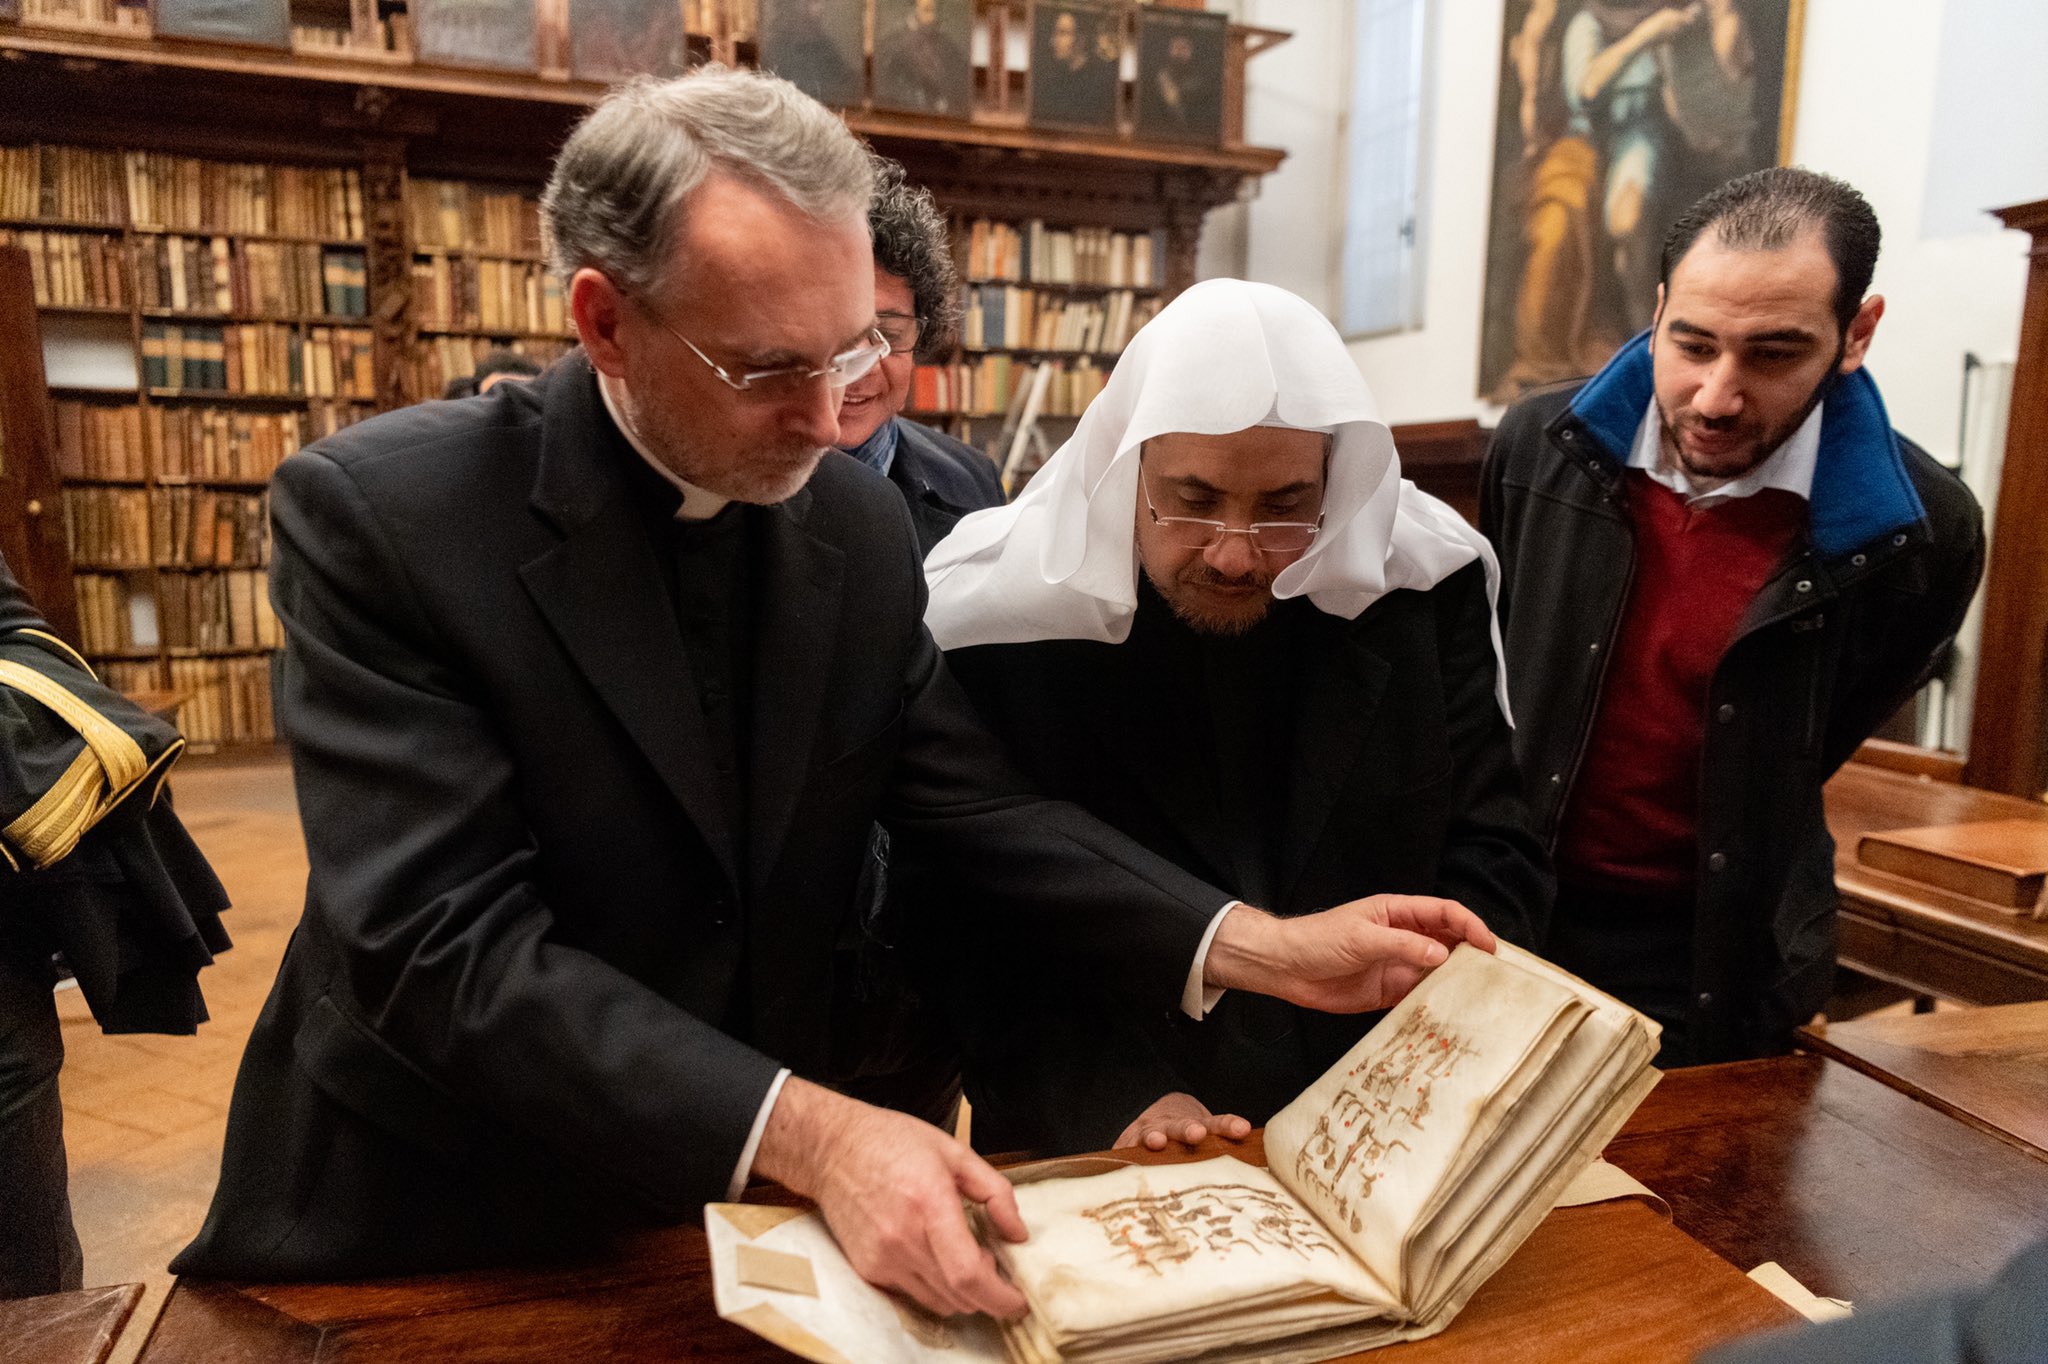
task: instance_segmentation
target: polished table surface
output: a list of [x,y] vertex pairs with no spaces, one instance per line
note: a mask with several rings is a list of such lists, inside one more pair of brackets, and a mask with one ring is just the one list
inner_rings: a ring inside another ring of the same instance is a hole
[[2048,1162],[1838,1062],[1812,1054],[1670,1072],[1604,1154],[1670,1202],[1676,1225],[1741,1269],[1773,1259],[1816,1294],[1867,1304],[1930,1290],[1984,1282],[2048,1227]]
[[[1833,1060],[1796,1056],[1670,1073],[1607,1150],[1607,1156],[1669,1201],[1680,1236],[1635,1201],[1558,1210],[1441,1336],[1373,1356],[1406,1364],[1455,1359],[1680,1360],[1710,1340],[1790,1315],[1737,1272],[1774,1259],[1816,1293],[1866,1302],[1987,1278],[2039,1231],[2048,1199],[2048,1163]],[[450,1360],[467,1357],[555,1364],[574,1358],[763,1361],[788,1358],[714,1315],[702,1233],[680,1228],[637,1237],[600,1261],[542,1269],[485,1271],[353,1284],[265,1285],[179,1281],[142,1357],[144,1364],[187,1362]],[[1187,1159],[1225,1152],[1261,1159],[1256,1137],[1243,1145],[1211,1140]],[[1575,1297],[1555,1290],[1572,1275],[1582,1288]]]
[[2037,921],[1907,879],[1862,867],[1855,858],[1862,834],[1905,828],[2009,819],[2048,821],[2048,805],[1852,761],[1826,785],[1826,815],[1836,843],[1835,876],[1841,899],[1839,961],[1844,965],[1917,992],[1977,1004],[2001,1004],[2048,999],[2048,921]]
[[11,1364],[104,1364],[143,1293],[140,1283],[102,1287],[16,1300],[0,1300],[0,1358]]
[[1905,1015],[1879,1015],[1800,1030],[1801,1044],[1840,1061],[1920,1101],[2042,1157],[2048,1159],[2048,1001]]

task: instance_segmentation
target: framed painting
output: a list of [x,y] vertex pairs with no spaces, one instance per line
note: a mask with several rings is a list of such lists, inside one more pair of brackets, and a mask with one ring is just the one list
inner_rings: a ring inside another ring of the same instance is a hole
[[609,83],[644,74],[665,77],[682,74],[691,63],[680,0],[569,0],[569,32],[572,75],[578,79]]
[[1228,18],[1222,14],[1148,8],[1137,11],[1137,92],[1134,129],[1138,138],[1214,145],[1222,141],[1224,73]]
[[1122,8],[1090,0],[1036,0],[1031,9],[1031,40],[1028,109],[1031,124],[1105,131],[1115,130],[1124,41]]
[[874,0],[873,103],[878,107],[964,119],[971,114],[973,95],[972,42],[973,0]]
[[1702,195],[1732,177],[1779,163],[1789,150],[1804,0],[1506,0],[1479,376],[1480,397],[1505,404],[1533,387],[1593,373],[1619,346],[1652,321],[1663,237],[1677,216]]
[[535,0],[412,0],[416,51],[421,61],[450,65],[473,66],[530,71],[536,64]]
[[253,44],[288,49],[291,44],[291,22],[287,0],[155,0],[152,30],[156,36],[190,38]]
[[759,63],[762,69],[784,77],[824,104],[842,108],[860,105],[865,93],[863,42],[866,6],[859,0],[761,0],[758,25]]

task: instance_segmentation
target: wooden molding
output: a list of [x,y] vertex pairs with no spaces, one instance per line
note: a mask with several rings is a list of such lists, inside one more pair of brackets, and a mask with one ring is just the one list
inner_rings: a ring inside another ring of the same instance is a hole
[[2048,522],[2040,513],[2048,504],[2048,199],[1998,210],[2006,225],[2033,234],[2001,481],[1985,588],[1977,685],[1964,781],[1970,784],[2025,797],[2039,797],[2048,785],[2048,594]]

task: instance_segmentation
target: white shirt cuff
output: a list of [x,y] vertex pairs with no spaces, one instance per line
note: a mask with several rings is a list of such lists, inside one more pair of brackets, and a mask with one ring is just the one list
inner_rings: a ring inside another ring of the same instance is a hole
[[1233,909],[1242,905],[1241,901],[1233,900],[1224,905],[1211,920],[1197,950],[1184,987],[1181,1003],[1183,1012],[1196,1021],[1202,1020],[1215,1006],[1225,992],[1222,988],[1213,988],[1205,986],[1206,959],[1216,934],[1225,916]]
[[785,1083],[790,1078],[791,1070],[784,1068],[779,1070],[765,1096],[740,1154],[727,1189],[726,1202],[737,1201],[749,1180],[751,1169],[773,1108]]

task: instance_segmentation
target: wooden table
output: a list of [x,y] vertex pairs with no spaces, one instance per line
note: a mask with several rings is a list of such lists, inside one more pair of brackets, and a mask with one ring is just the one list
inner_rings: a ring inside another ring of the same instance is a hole
[[1834,1060],[1810,1054],[1674,1071],[1649,1096],[1605,1155],[1670,1202],[1676,1225],[1742,1270],[1773,1259],[1816,1294],[1867,1304],[1987,1280],[2048,1226],[2048,1162]]
[[1876,1016],[1799,1031],[1800,1043],[1854,1068],[1907,1095],[2039,1157],[2048,1159],[2048,1001],[1922,1014]]
[[[1817,1293],[1865,1302],[1987,1278],[2035,1234],[2048,1203],[2048,1163],[1830,1059],[1797,1056],[1670,1073],[1610,1147],[1607,1155],[1669,1200],[1680,1236],[1642,1205],[1626,1201],[1557,1211],[1441,1336],[1372,1356],[1389,1364],[1504,1358],[1529,1361],[1685,1359],[1708,1342],[1791,1315],[1737,1272],[1774,1259]],[[179,1281],[142,1356],[143,1364],[428,1361],[479,1358],[552,1364],[584,1358],[754,1364],[789,1358],[715,1317],[702,1233],[678,1228],[630,1239],[603,1260],[549,1269],[487,1271],[355,1284],[286,1286]],[[1262,1158],[1262,1146],[1209,1141],[1185,1160],[1227,1151]],[[1561,1294],[1565,1283],[1606,1283],[1607,1297]]]
[[0,1355],[11,1364],[103,1364],[144,1292],[141,1284],[126,1284],[13,1300],[0,1300]]
[[1862,834],[1902,828],[2016,818],[2048,822],[2048,805],[1852,761],[1826,785],[1827,820],[1836,842],[1835,875],[1841,901],[1839,960],[1842,965],[1921,994],[1986,1005],[2048,1000],[2048,921],[2030,920],[1930,886],[1862,867],[1855,858]]

